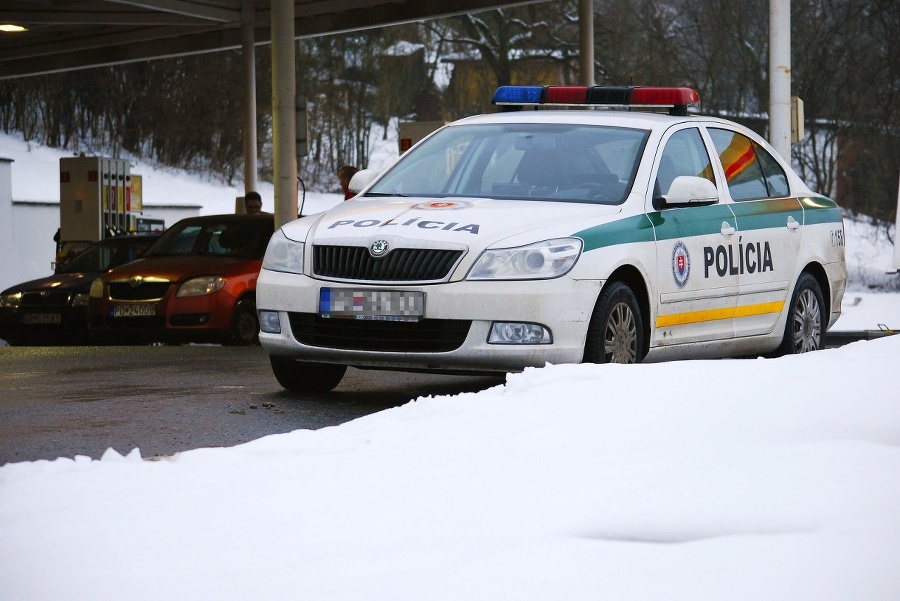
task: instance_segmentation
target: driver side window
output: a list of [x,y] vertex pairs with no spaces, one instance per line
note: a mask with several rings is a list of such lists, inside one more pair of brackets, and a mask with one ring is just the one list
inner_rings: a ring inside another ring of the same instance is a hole
[[654,191],[654,198],[667,194],[674,179],[679,176],[692,176],[705,178],[715,183],[710,159],[702,138],[697,128],[689,128],[674,133],[667,142],[660,159]]

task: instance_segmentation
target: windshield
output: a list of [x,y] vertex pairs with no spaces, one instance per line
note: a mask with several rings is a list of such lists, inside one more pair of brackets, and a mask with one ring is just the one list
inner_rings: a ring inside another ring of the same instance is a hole
[[56,273],[100,273],[117,266],[137,259],[141,254],[156,238],[143,236],[134,238],[125,237],[108,239],[95,244],[89,247],[72,259],[57,268]]
[[247,219],[210,219],[179,222],[166,231],[152,248],[148,250],[145,256],[226,256],[247,259],[262,259],[267,243],[274,230],[273,222],[269,220]]
[[621,204],[630,190],[649,132],[630,128],[559,124],[489,124],[453,126],[443,129],[406,155],[379,181],[364,196],[478,197],[483,198]]

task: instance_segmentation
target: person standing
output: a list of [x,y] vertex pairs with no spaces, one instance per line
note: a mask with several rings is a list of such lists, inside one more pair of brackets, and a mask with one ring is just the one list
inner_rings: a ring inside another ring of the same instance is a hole
[[349,184],[354,174],[360,170],[357,167],[349,165],[344,165],[338,169],[337,174],[344,195],[344,199],[347,200],[355,196],[355,193],[349,190]]
[[244,197],[245,209],[247,214],[258,214],[262,213],[262,200],[260,194],[254,191],[251,191],[246,193]]

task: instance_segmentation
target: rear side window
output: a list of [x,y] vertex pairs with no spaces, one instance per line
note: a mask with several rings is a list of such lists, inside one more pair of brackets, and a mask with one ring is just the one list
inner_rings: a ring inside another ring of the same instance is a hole
[[773,197],[782,197],[790,194],[785,173],[773,156],[751,139],[737,132],[711,127],[708,131],[715,146],[724,170],[729,191],[734,200],[746,200]]

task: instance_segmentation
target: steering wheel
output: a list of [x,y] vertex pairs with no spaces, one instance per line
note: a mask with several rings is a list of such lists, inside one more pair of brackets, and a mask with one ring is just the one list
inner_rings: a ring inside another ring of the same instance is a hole
[[608,192],[609,188],[609,184],[595,181],[587,181],[578,183],[574,187],[574,189],[587,189],[587,192],[584,198],[588,199],[604,201],[610,201],[611,199]]

